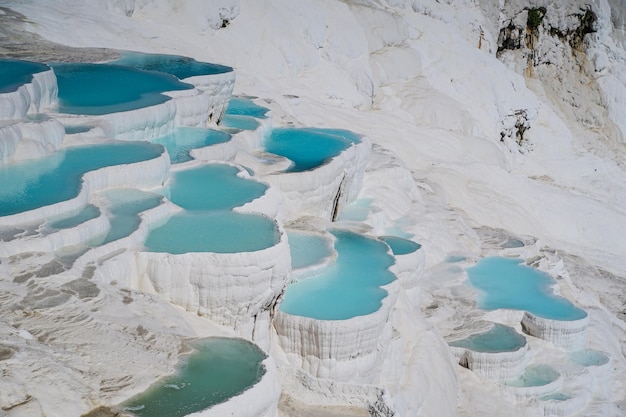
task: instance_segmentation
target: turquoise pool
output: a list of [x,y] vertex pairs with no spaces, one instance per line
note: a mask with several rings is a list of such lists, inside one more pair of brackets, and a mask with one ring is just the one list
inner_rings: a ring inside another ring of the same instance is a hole
[[229,101],[229,103],[225,112],[226,115],[231,115],[250,116],[256,118],[263,119],[267,118],[266,113],[270,110],[266,108],[256,104],[251,100],[247,98],[241,97],[232,97]]
[[123,52],[121,58],[113,62],[113,64],[127,66],[143,70],[160,72],[170,74],[180,79],[196,76],[221,74],[234,71],[231,67],[215,64],[197,61],[192,58],[176,55],[154,54],[127,51],[129,52]]
[[523,260],[499,257],[489,257],[481,260],[474,266],[467,269],[470,283],[483,292],[478,299],[480,307],[486,310],[493,310],[501,308],[509,309],[524,310],[540,317],[556,320],[578,320],[586,317],[586,312],[575,306],[565,298],[554,295],[550,287],[555,282],[550,276],[534,268],[524,265]]
[[292,161],[292,165],[285,172],[300,172],[314,169],[325,163],[346,149],[352,146],[353,142],[345,137],[331,132],[336,131],[314,128],[278,128],[273,130],[265,142],[264,147],[267,152],[285,157]]
[[164,150],[162,146],[144,142],[113,142],[108,144],[73,147],[36,160],[28,160],[0,166],[0,216],[5,216],[20,213],[74,198],[78,195],[82,182],[82,176],[87,172],[110,166],[134,163],[152,159],[161,155]]
[[260,124],[254,117],[242,115],[233,115],[225,114],[220,122],[220,126],[225,127],[242,130],[246,130],[253,131],[257,129],[260,125]]
[[586,350],[575,351],[570,353],[569,356],[573,362],[585,367],[592,366],[599,366],[607,364],[609,361],[609,357],[606,353],[590,349],[584,349]]
[[172,133],[155,139],[151,142],[164,146],[168,153],[172,164],[176,164],[189,161],[193,159],[190,154],[190,150],[227,142],[232,138],[230,134],[218,130],[205,128],[178,127]]
[[450,342],[449,346],[464,348],[479,352],[486,352],[491,353],[515,351],[523,347],[526,343],[525,337],[517,333],[513,328],[496,323],[490,330],[482,333],[472,335],[467,338]]
[[290,247],[292,269],[297,269],[302,268],[319,263],[324,259],[332,255],[331,244],[330,239],[326,238],[321,235],[304,232],[290,231],[287,234]]
[[174,215],[164,224],[151,230],[145,243],[146,251],[179,254],[194,252],[233,253],[242,252],[252,252],[268,248],[279,243],[280,235],[275,222],[264,216],[223,211],[190,212]]
[[0,59],[0,94],[13,92],[17,90],[20,86],[31,82],[34,74],[46,71],[50,69],[50,67],[44,64],[29,61],[8,59]]
[[380,236],[379,239],[389,245],[394,255],[404,255],[415,252],[421,248],[421,245],[411,240],[398,237],[394,236]]
[[224,402],[248,389],[260,381],[266,371],[262,362],[267,356],[255,345],[242,339],[218,338],[209,338],[193,343],[194,352],[189,355],[187,359],[180,364],[175,374],[159,381],[143,393],[132,398],[122,404],[123,409],[139,417],[182,417]]
[[256,181],[243,178],[236,175],[241,171],[236,167],[219,164],[207,164],[199,167],[178,171],[173,174],[169,183],[161,192],[177,205],[189,211],[218,210],[228,210],[242,205],[264,195],[267,189],[266,185]]
[[59,105],[59,112],[72,114],[97,115],[127,111],[163,103],[171,99],[162,92],[191,89],[192,85],[183,83],[170,74],[141,70],[119,65],[103,64],[73,63],[71,64],[53,64],[52,66],[57,77]]
[[535,365],[531,365],[526,368],[524,372],[518,379],[507,381],[506,380],[505,385],[513,387],[530,387],[543,386],[553,382],[559,378],[560,374],[548,365],[540,364]]
[[373,313],[381,307],[383,298],[387,296],[387,291],[380,287],[395,281],[395,276],[388,269],[394,262],[393,257],[387,254],[388,247],[383,242],[344,230],[335,230],[331,232],[336,238],[334,246],[338,255],[335,263],[325,268],[317,275],[292,284],[287,287],[280,310],[291,315],[303,316],[321,320],[343,320]]

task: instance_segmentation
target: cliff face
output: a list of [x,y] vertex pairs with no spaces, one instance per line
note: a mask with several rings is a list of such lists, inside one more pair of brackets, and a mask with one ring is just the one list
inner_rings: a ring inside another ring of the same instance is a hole
[[581,1],[566,2],[546,1],[526,2],[509,1],[499,4],[498,44],[497,56],[511,69],[530,78],[540,80],[542,87],[560,111],[586,131],[594,131],[598,140],[620,143],[625,140],[626,126],[624,122],[623,103],[626,98],[622,73],[625,67],[624,52],[620,46],[623,42],[623,2],[612,2],[602,1],[591,4]]

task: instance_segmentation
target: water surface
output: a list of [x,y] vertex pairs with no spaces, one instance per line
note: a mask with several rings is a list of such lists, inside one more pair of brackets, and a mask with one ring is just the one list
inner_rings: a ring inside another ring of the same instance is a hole
[[0,59],[0,94],[13,92],[23,85],[32,82],[33,74],[43,72],[48,70],[51,68],[44,64],[29,61],[8,59]]
[[515,351],[523,347],[526,343],[525,337],[517,333],[513,328],[496,323],[492,328],[485,332],[472,335],[467,338],[450,342],[449,346],[464,348],[479,352],[495,353],[500,352]]
[[175,374],[160,380],[145,392],[134,397],[122,404],[125,410],[137,416],[154,417],[182,417],[224,402],[248,389],[261,380],[266,371],[262,362],[267,356],[255,345],[242,339],[216,338],[203,339],[192,344],[194,351],[179,366]]
[[586,317],[585,311],[575,306],[568,300],[562,297],[554,295],[551,286],[555,282],[550,276],[532,267],[523,264],[521,259],[497,257],[489,257],[481,260],[474,266],[467,269],[470,283],[483,292],[478,300],[481,308],[488,310],[493,310],[501,308],[509,309],[524,310],[540,317],[556,320],[578,320]]
[[381,308],[383,298],[387,296],[387,291],[380,287],[395,281],[395,275],[388,270],[395,260],[387,252],[388,248],[383,242],[344,230],[335,230],[331,232],[336,238],[334,246],[338,254],[335,262],[311,277],[289,285],[279,310],[292,315],[303,316],[321,320],[343,320],[358,316],[370,314]]

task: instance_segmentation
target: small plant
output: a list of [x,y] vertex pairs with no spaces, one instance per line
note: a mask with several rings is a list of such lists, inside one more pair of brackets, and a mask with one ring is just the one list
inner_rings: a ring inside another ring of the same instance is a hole
[[540,7],[536,8],[532,8],[528,9],[527,27],[532,30],[536,30],[540,26],[545,15],[548,10],[544,7]]

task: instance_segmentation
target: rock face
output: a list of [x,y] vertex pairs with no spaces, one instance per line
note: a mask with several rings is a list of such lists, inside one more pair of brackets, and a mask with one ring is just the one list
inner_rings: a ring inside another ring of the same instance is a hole
[[616,54],[612,36],[619,39],[623,31],[622,15],[624,3],[602,1],[592,5],[579,1],[565,3],[552,1],[535,2],[531,8],[526,3],[513,1],[505,4],[500,19],[497,56],[510,68],[529,77],[541,79],[545,87],[560,101],[566,104],[573,117],[585,128],[605,129],[610,137],[617,133],[624,141],[623,113],[613,107],[607,112],[606,101],[624,101],[623,80],[620,75],[624,64],[624,57],[617,59],[612,66],[608,66],[608,55]]

